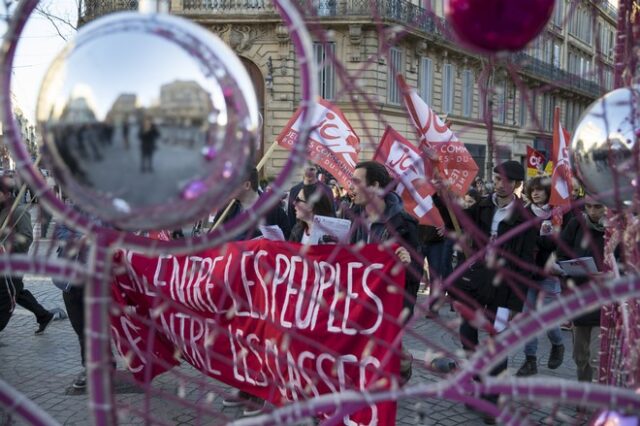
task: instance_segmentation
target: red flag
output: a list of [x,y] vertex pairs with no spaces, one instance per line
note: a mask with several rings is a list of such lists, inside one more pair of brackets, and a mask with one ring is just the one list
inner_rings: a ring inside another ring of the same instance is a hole
[[542,174],[544,171],[545,160],[546,160],[544,155],[530,146],[527,146],[527,177],[533,177]]
[[464,196],[479,170],[477,165],[464,145],[449,128],[418,95],[416,91],[407,85],[402,75],[398,74],[397,81],[403,93],[406,108],[420,138],[420,147],[429,150],[433,150],[437,156],[437,166],[441,176],[449,182],[451,191],[460,196]]
[[554,113],[553,144],[552,159],[554,166],[552,177],[552,183],[549,204],[553,206],[563,207],[567,207],[571,204],[572,182],[572,174],[569,159],[567,143],[570,138],[570,134],[563,129],[560,123],[560,108],[556,107]]
[[[332,174],[346,189],[350,186],[352,176],[359,158],[360,142],[358,137],[340,109],[326,100],[319,98],[311,121],[314,128],[310,135],[308,150],[309,158]],[[301,109],[299,108],[276,139],[277,143],[282,147],[291,150],[297,141],[301,122]]]
[[435,207],[431,196],[435,193],[435,189],[428,180],[427,175],[428,165],[415,147],[391,127],[387,126],[373,160],[384,164],[400,182],[397,191],[403,200],[405,208],[408,212],[418,219],[419,223],[439,227],[444,226],[443,220],[439,212]]

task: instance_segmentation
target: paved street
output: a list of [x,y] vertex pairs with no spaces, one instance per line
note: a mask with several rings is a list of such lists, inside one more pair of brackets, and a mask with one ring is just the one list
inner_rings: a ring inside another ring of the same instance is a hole
[[[68,320],[54,321],[42,336],[33,335],[37,325],[33,314],[18,307],[8,326],[0,335],[0,377],[42,407],[61,423],[68,425],[84,425],[89,423],[86,394],[74,390],[70,385],[81,369],[78,344]],[[130,407],[118,413],[120,424],[143,424],[145,419],[137,413],[146,403],[158,423],[177,425],[222,424],[241,417],[240,408],[222,408],[220,393],[227,387],[203,376],[185,363],[177,370],[182,379],[176,380],[176,374],[164,374],[152,382],[151,398],[146,399],[143,391],[135,385],[124,371],[122,360],[118,360],[118,371],[114,380],[119,408]],[[440,399],[417,400],[413,399],[400,401],[397,418],[397,425],[483,425],[480,415],[467,409],[463,405]],[[447,306],[441,308],[439,322],[419,317],[413,330],[435,346],[428,347],[414,336],[406,336],[405,343],[414,356],[414,372],[410,384],[434,382],[443,379],[423,368],[425,351],[432,350],[437,345],[453,352],[459,348],[456,336],[439,324],[449,324],[456,319]],[[567,350],[564,364],[554,372],[545,368],[550,345],[546,337],[540,338],[539,357],[539,376],[553,376],[571,379],[575,377],[575,367],[571,357],[571,334],[563,330]],[[27,275],[25,279],[26,286],[46,308],[63,307],[61,292],[54,287],[49,279]],[[536,421],[541,422],[555,409],[554,417],[546,424],[581,424],[581,419],[572,408],[561,406],[541,410],[537,408],[526,409]],[[510,361],[510,375],[514,373],[523,361],[522,348],[515,348]],[[0,424],[24,424],[19,420],[0,408]],[[184,406],[183,400],[177,395],[204,408],[197,410]],[[41,250],[47,250],[47,240],[36,245]],[[197,377],[202,378],[199,384],[189,379]],[[217,393],[211,391],[211,387],[219,389]]]

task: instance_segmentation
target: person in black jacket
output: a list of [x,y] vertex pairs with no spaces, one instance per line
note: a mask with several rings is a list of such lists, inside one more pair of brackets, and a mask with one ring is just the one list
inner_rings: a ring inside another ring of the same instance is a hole
[[[403,209],[400,197],[395,192],[388,192],[383,196],[384,191],[389,189],[392,180],[385,166],[375,161],[357,163],[352,181],[353,202],[361,216],[354,218],[351,230],[351,243],[378,243],[393,239],[400,244],[394,253],[406,267],[404,309],[407,320],[412,316],[422,271],[422,260],[410,254],[418,252],[419,244],[417,237],[417,221]],[[408,381],[411,375],[411,356],[403,347],[403,355],[401,359],[401,371],[402,385]]]
[[[526,283],[530,276],[520,265],[534,263],[534,253],[537,231],[532,228],[527,228],[499,245],[492,247],[483,260],[477,262],[468,270],[474,276],[470,283],[473,288],[460,285],[460,289],[488,312],[491,318],[499,307],[506,308],[512,312],[522,312],[523,300],[527,292]],[[496,240],[528,220],[523,202],[513,194],[522,184],[525,174],[524,168],[518,161],[507,161],[493,168],[494,193],[484,198],[465,211],[468,216],[482,234],[482,238],[477,238],[473,241],[472,252],[483,249],[487,243]],[[478,329],[471,325],[468,320],[463,319],[460,329],[460,336],[463,349],[468,352],[473,352],[478,344]],[[490,372],[493,376],[507,369],[507,358]],[[485,399],[497,404],[497,395],[486,395]],[[488,424],[495,424],[495,418],[486,415],[484,421]],[[494,285],[497,277],[500,284]]]
[[[535,263],[542,272],[546,265],[556,248],[556,244],[553,236],[555,232],[552,222],[552,209],[548,203],[551,192],[551,179],[547,176],[536,176],[528,182],[525,194],[532,203],[527,206],[532,216],[543,219],[539,227],[539,233],[536,238]],[[529,287],[523,312],[529,312],[535,310],[539,300],[545,304],[553,303],[559,296],[561,289],[559,278],[551,270],[549,274],[536,274],[533,278],[536,282],[536,286]],[[548,368],[556,369],[562,364],[564,356],[564,347],[561,329],[557,326],[547,330],[547,336],[551,344],[551,350],[548,361]],[[535,337],[526,344],[524,349],[525,361],[515,375],[525,377],[537,374],[537,355],[538,339]]]
[[[561,245],[558,250],[558,260],[564,260],[583,257],[592,257],[599,271],[603,271],[604,265],[604,259],[605,231],[604,222],[606,214],[606,209],[604,205],[587,195],[585,199],[585,212],[582,217],[576,216],[567,224],[561,234],[561,241],[567,246],[568,250],[561,250]],[[574,340],[573,353],[573,359],[577,368],[577,377],[579,381],[592,381],[594,368],[597,364],[597,353],[600,319],[600,308],[573,319],[573,336]],[[578,287],[589,282],[589,277],[572,277]]]
[[[319,171],[319,167],[309,160],[305,164],[303,171],[302,181],[292,187],[289,192],[289,196],[287,204],[287,215],[289,219],[289,228],[292,229],[296,222],[295,207],[294,202],[298,194],[304,186],[315,185],[324,191],[331,198],[333,195],[331,188],[318,179]],[[332,207],[334,216],[335,214],[335,208]]]
[[[249,175],[236,199],[231,201],[232,204],[231,209],[223,219],[222,223],[226,223],[234,218],[247,208],[254,204],[260,196],[258,170],[253,166],[249,171]],[[282,230],[285,240],[289,238],[290,230],[289,222],[285,212],[278,203],[272,209],[268,211],[264,217],[263,225],[276,225]],[[237,241],[247,240],[259,237],[262,235],[258,228],[252,228],[238,235],[234,240]],[[218,223],[220,217],[226,209],[226,207],[218,212],[215,217],[214,223]]]

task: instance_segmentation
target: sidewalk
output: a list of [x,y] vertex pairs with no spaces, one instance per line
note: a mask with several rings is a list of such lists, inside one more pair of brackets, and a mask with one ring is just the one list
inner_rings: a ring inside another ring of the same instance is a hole
[[[78,342],[67,319],[53,322],[42,336],[33,335],[37,325],[32,314],[18,307],[8,326],[0,335],[0,376],[42,407],[61,423],[67,425],[85,425],[90,423],[87,408],[87,397],[84,393],[73,390],[70,386],[76,375],[81,371]],[[163,423],[176,425],[223,424],[230,420],[240,418],[240,408],[222,408],[221,396],[210,393],[204,394],[196,385],[187,380],[182,383],[176,383],[175,376],[165,374],[153,381],[153,392],[165,393],[163,398],[151,397],[149,403],[154,417]],[[414,399],[404,399],[398,405],[397,425],[483,425],[480,415],[468,410],[462,405],[439,399],[418,400]],[[575,367],[571,358],[571,337],[569,332],[563,332],[567,346],[564,365],[552,372],[545,367],[549,349],[549,343],[545,336],[540,339],[539,377],[553,376],[571,379],[575,378]],[[48,279],[25,276],[26,286],[46,308],[63,307],[61,292],[54,287]],[[456,337],[433,321],[420,318],[413,329],[428,340],[453,350],[459,347]],[[432,374],[422,366],[425,350],[424,344],[413,338],[405,338],[405,343],[414,355],[414,373],[409,384],[430,383],[442,379]],[[145,394],[129,381],[126,374],[120,372],[115,380],[118,405],[130,404],[142,409]],[[179,401],[171,401],[177,394],[192,402],[198,402],[207,408],[219,412],[218,416],[195,412],[182,406]],[[122,414],[119,420],[122,425],[143,424],[145,419],[132,412]],[[522,364],[522,350],[517,348],[510,360],[510,375]],[[187,377],[203,377],[184,362],[178,370]],[[577,418],[574,410],[560,408],[565,420],[575,424]],[[441,320],[448,322],[456,319],[446,306],[441,309]],[[549,412],[534,409],[530,416],[540,423]],[[0,424],[8,423],[8,416],[0,408]],[[13,424],[24,424],[13,418]],[[557,416],[552,423],[559,424]],[[124,369],[120,362],[119,370]],[[205,382],[213,381],[205,378]]]

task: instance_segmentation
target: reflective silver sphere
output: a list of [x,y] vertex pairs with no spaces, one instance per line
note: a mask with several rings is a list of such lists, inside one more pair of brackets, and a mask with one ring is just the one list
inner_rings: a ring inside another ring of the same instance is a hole
[[81,208],[118,227],[127,230],[168,228],[188,222],[219,208],[236,192],[253,163],[259,126],[258,107],[252,83],[243,65],[230,48],[211,33],[184,19],[168,15],[127,13],[109,15],[85,26],[58,56],[47,72],[38,98],[37,117],[43,135],[44,155],[63,190]]
[[587,193],[597,198],[606,205],[613,208],[631,204],[636,191],[638,172],[635,166],[634,156],[638,156],[637,136],[640,126],[640,85],[615,90],[598,99],[585,110],[573,135],[571,144],[573,168],[578,178],[582,183]]

